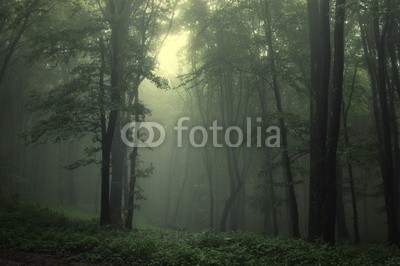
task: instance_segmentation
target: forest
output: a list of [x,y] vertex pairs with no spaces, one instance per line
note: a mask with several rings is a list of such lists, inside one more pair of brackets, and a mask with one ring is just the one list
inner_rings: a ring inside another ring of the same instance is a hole
[[19,0],[1,0],[0,6],[0,265],[361,265],[400,265],[400,0]]

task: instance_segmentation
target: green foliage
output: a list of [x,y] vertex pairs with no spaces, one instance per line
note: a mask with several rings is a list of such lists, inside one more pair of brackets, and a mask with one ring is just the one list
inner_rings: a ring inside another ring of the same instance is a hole
[[102,227],[95,221],[75,221],[68,219],[62,214],[43,207],[15,202],[1,202],[0,207],[0,249],[5,250],[11,249],[16,250],[59,255],[63,260],[71,262],[106,263],[121,264],[148,265],[270,265],[283,264],[288,265],[307,264],[330,265],[373,265],[380,264],[395,265],[400,262],[400,253],[398,249],[381,244],[364,244],[360,246],[344,245],[335,247],[314,245],[300,239],[266,238],[256,234],[248,233],[224,233],[204,232],[196,234],[141,227],[135,228],[132,232],[110,226]]

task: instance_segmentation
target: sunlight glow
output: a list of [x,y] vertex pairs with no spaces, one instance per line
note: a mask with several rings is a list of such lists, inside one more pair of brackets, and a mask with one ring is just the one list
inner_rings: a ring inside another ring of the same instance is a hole
[[168,36],[162,48],[158,57],[159,67],[159,74],[164,77],[170,80],[176,78],[180,73],[180,65],[182,64],[181,55],[183,48],[187,45],[188,39],[188,34],[184,32],[178,35],[172,35]]

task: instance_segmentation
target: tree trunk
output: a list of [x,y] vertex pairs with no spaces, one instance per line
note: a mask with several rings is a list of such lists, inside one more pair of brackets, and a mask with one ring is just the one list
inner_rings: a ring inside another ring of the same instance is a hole
[[110,157],[111,149],[110,145],[104,143],[102,149],[102,157],[101,178],[102,182],[101,183],[101,196],[100,219],[100,223],[101,225],[105,225],[110,223],[110,219],[109,196],[109,184],[110,162]]
[[[335,240],[336,216],[337,205],[336,207],[337,197],[337,175],[336,171],[337,167],[337,148],[339,140],[341,120],[341,107],[343,95],[344,63],[344,45],[345,5],[345,0],[336,0],[336,7],[335,25],[334,36],[334,54],[333,77],[333,90],[331,96],[331,107],[329,119],[329,127],[327,143],[326,173],[325,195],[323,212],[322,216],[323,222],[323,227],[324,241],[334,244]],[[327,10],[324,12],[329,12],[329,3],[327,3]]]
[[275,52],[273,42],[273,35],[272,24],[270,14],[269,0],[265,0],[265,16],[264,27],[267,40],[268,49],[269,61],[270,68],[272,72],[273,84],[272,88],[274,93],[277,109],[278,114],[279,112],[279,122],[281,133],[281,139],[282,159],[284,167],[286,179],[287,187],[288,201],[291,225],[290,225],[292,237],[296,237],[296,238],[300,236],[299,227],[298,209],[296,197],[294,189],[294,185],[293,174],[291,168],[291,164],[288,153],[288,141],[287,130],[284,118],[283,117],[283,111],[280,88],[278,84],[278,77],[276,67]]
[[204,151],[204,158],[207,175],[209,200],[209,229],[213,230],[214,228],[214,207],[215,203],[214,194],[213,170],[213,165],[210,156],[210,152],[207,147],[206,147]]
[[108,125],[106,129],[106,133],[103,142],[104,147],[103,150],[104,155],[102,175],[102,191],[101,224],[105,224],[110,223],[110,204],[109,199],[110,195],[110,165],[112,145],[115,130],[120,113],[119,109],[122,103],[122,87],[123,85],[122,78],[124,70],[124,53],[129,25],[129,19],[131,10],[128,10],[129,3],[125,3],[125,5],[121,5],[120,1],[108,0],[108,9],[111,19],[110,23],[111,33],[111,75],[110,79],[111,87],[111,102],[114,106],[109,115]]
[[321,220],[324,196],[324,184],[323,180],[325,167],[324,162],[326,154],[327,111],[327,99],[329,83],[330,63],[330,40],[329,9],[329,0],[322,0],[321,5],[319,0],[308,0],[308,8],[310,40],[311,77],[310,96],[310,139],[314,141],[310,141],[310,177],[309,212],[309,217],[308,240],[315,241],[322,237],[322,218]]
[[[353,169],[351,161],[347,161],[347,172],[348,170],[350,189],[352,206],[353,218],[353,224],[355,239],[355,243],[359,243],[360,239],[358,219],[357,201],[355,189],[354,180]],[[348,100],[347,107],[343,102],[342,106],[342,110],[343,130],[344,140],[346,149],[349,149],[351,147],[350,140],[348,124],[348,115],[354,93],[356,78],[358,70],[357,66],[355,70],[353,76],[351,89],[350,96]]]
[[[263,150],[265,161],[265,165],[264,188],[264,198],[265,200],[263,209],[264,211],[264,233],[267,234],[268,230],[267,226],[268,226],[269,215],[268,211],[270,208],[272,216],[273,234],[278,236],[277,212],[276,203],[275,190],[273,184],[274,184],[273,175],[273,171],[271,161],[270,150],[269,152],[268,147],[264,147]],[[266,90],[263,85],[258,91],[260,102],[260,107],[263,119],[265,119],[268,117],[266,97]],[[267,197],[269,193],[270,197]]]
[[[163,226],[168,226],[169,215],[170,209],[172,184],[178,160],[177,155],[177,149],[173,147],[170,148],[174,151],[173,152],[169,165],[169,169],[167,177],[166,197],[164,209]],[[174,145],[172,141],[171,143],[173,145]]]
[[[114,134],[111,153],[112,153],[111,163],[112,167],[112,174],[110,194],[110,220],[112,224],[117,225],[122,225],[122,219],[121,215],[122,209],[122,194],[123,182],[124,166],[126,164],[124,156],[125,152],[122,140],[119,134]],[[118,119],[117,124],[120,128],[122,124],[122,113]]]
[[[30,11],[23,20],[22,20],[20,28],[16,31],[14,38],[10,41],[8,47],[7,45],[6,53],[1,66],[0,71],[0,89],[2,84],[7,70],[13,56],[16,50],[22,36],[27,29],[29,24],[29,19],[31,15]],[[33,1],[29,4],[29,9],[35,8],[38,4],[37,0]]]
[[178,214],[178,213],[180,206],[187,182],[190,178],[189,175],[191,164],[190,147],[188,147],[186,151],[186,163],[185,168],[184,179],[179,192],[176,202],[174,210],[172,217],[172,226],[176,226],[176,221]]
[[[138,165],[138,147],[134,147],[130,155],[130,173],[129,190],[127,210],[127,214],[125,222],[125,227],[131,230],[132,229],[133,217],[134,208],[135,192],[137,179]],[[140,122],[139,92],[140,76],[137,76],[134,91],[134,106],[135,112],[134,116],[135,118],[135,122]],[[139,139],[139,130],[135,130],[135,135],[136,133],[135,139]]]
[[390,115],[387,96],[386,63],[385,47],[386,43],[387,25],[388,27],[387,20],[380,34],[380,30],[378,12],[378,1],[374,1],[375,16],[374,17],[374,24],[376,47],[378,58],[378,92],[380,103],[383,138],[383,149],[384,157],[383,161],[384,171],[383,176],[385,205],[386,209],[387,217],[388,234],[389,242],[396,245],[399,244],[399,237],[396,207],[395,204],[395,192],[394,188],[395,182],[393,164],[392,141],[392,134],[390,122]]
[[343,193],[343,171],[340,165],[338,165],[337,176],[337,187],[338,185],[337,194],[337,217],[338,239],[341,240],[345,240],[349,239],[349,233],[347,228],[345,211],[345,207]]
[[267,235],[269,231],[268,228],[270,217],[269,215],[271,214],[272,222],[272,231],[274,236],[277,236],[278,234],[277,211],[276,204],[275,190],[273,185],[274,183],[273,176],[273,172],[270,160],[270,155],[268,149],[264,147],[264,156],[266,164],[265,174],[264,179],[264,198],[265,200],[263,208],[264,212],[264,234]]
[[[394,159],[393,163],[394,179],[393,183],[394,195],[394,203],[395,213],[399,218],[398,210],[399,212],[399,191],[400,169],[400,154],[399,137],[399,133],[397,121],[398,121],[394,100],[395,96],[393,85],[389,84],[389,107],[391,127],[393,132],[393,159]],[[397,221],[399,220],[397,217]]]
[[220,227],[222,232],[225,232],[226,230],[227,223],[228,217],[229,212],[230,212],[234,202],[236,198],[242,187],[242,184],[238,184],[231,192],[228,198],[225,203],[221,220],[221,224]]
[[102,154],[101,165],[101,193],[100,216],[100,224],[105,225],[110,222],[109,203],[109,183],[110,161],[111,144],[107,132],[107,126],[105,110],[105,88],[104,79],[106,64],[106,54],[104,42],[100,36],[99,41],[99,48],[101,64],[99,82],[99,86],[100,94],[99,102],[101,103],[99,116],[101,127],[101,150]]

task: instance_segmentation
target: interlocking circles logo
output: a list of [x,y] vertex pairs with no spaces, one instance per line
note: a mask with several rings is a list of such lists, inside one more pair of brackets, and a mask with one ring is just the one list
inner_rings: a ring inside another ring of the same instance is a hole
[[[210,137],[212,140],[212,146],[217,148],[224,147],[237,148],[245,145],[250,148],[251,146],[273,148],[280,147],[281,137],[280,128],[275,126],[268,127],[263,132],[262,121],[261,117],[256,119],[256,123],[253,127],[252,119],[248,117],[244,130],[238,126],[231,126],[225,129],[219,125],[216,119],[208,129],[203,126],[196,126],[190,128],[183,123],[191,121],[189,117],[184,117],[179,119],[174,129],[177,134],[177,146],[182,147],[185,138],[192,147],[199,148],[204,147],[210,143]],[[133,122],[125,125],[121,131],[121,138],[126,145],[132,148],[136,147],[141,148],[155,148],[163,144],[166,138],[166,132],[164,128],[161,124],[154,122]],[[185,131],[187,134],[184,136]]]
[[[121,136],[124,143],[128,146],[132,148],[136,147],[143,148],[154,148],[159,146],[165,141],[166,135],[164,128],[159,124],[155,122],[132,122],[124,126],[121,131]],[[161,134],[156,141],[155,139],[155,132],[154,128]],[[130,139],[128,139],[128,133],[131,128],[132,130],[132,134]],[[145,141],[144,138],[147,134],[147,138]],[[147,133],[143,132],[144,129]]]

